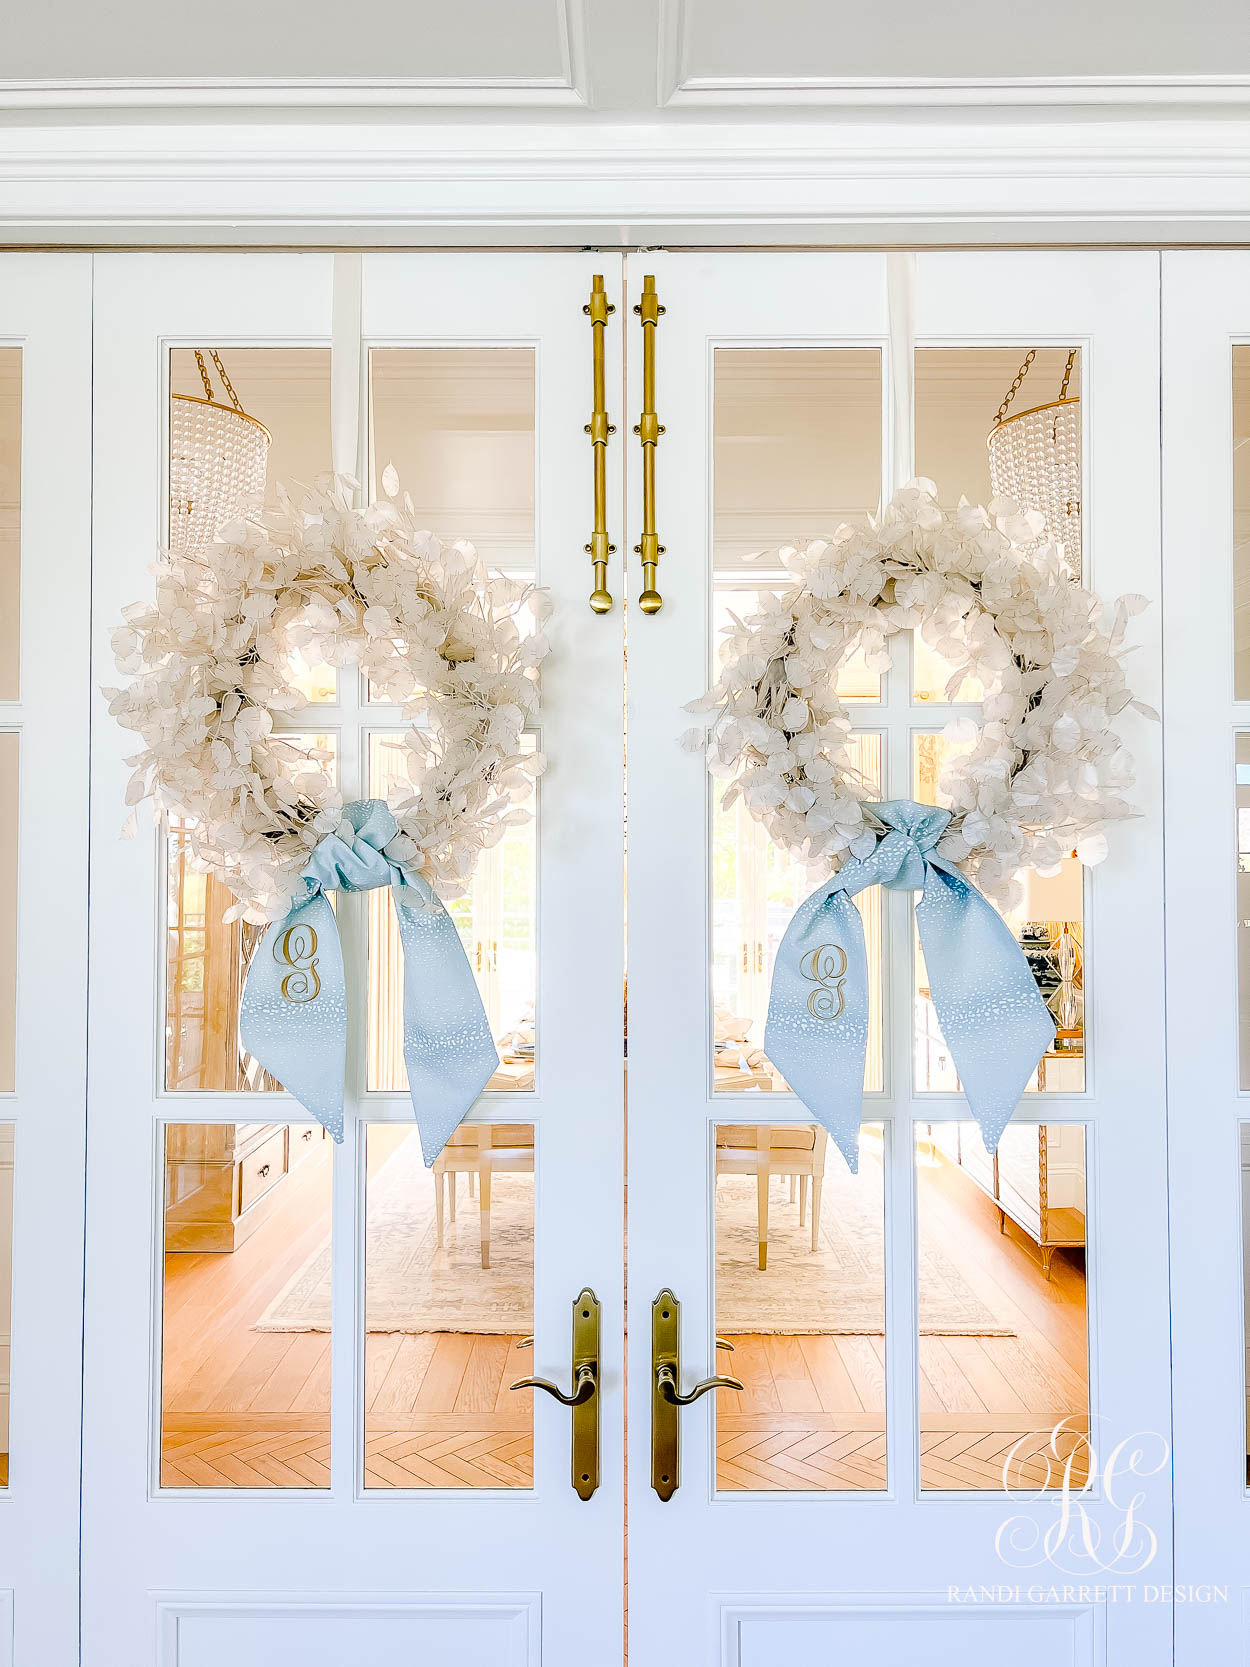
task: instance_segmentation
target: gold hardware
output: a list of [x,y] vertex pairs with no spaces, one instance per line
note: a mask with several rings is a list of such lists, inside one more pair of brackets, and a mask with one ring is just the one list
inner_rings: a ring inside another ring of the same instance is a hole
[[[510,1390],[540,1389],[572,1410],[571,1477],[573,1487],[582,1500],[589,1500],[599,1485],[599,1406],[598,1383],[600,1344],[600,1305],[592,1289],[584,1288],[572,1304],[572,1352],[573,1392],[567,1395],[548,1380],[535,1377],[526,1378],[510,1384]],[[518,1347],[532,1345],[532,1337],[519,1342]]]
[[1002,423],[1013,400],[1036,357],[1037,349],[1030,348],[995,416],[993,426],[997,427]]
[[[700,1382],[687,1395],[680,1391],[680,1304],[668,1288],[659,1293],[652,1307],[652,1486],[662,1501],[670,1500],[680,1483],[680,1410],[718,1387],[743,1390],[743,1384],[734,1377],[714,1376]],[[733,1349],[726,1340],[718,1338],[715,1346]]]
[[[1041,411],[1054,410],[1067,406],[1079,405],[1080,401],[1078,396],[1069,396],[1065,398],[1048,401],[997,421],[987,437],[987,448],[998,429],[1007,427],[1016,422],[1032,416]],[[1079,503],[1072,507],[1079,509]]]
[[658,558],[665,553],[665,547],[659,544],[656,528],[655,481],[655,456],[659,437],[665,433],[664,425],[659,423],[655,409],[655,337],[658,320],[667,311],[657,300],[654,276],[644,276],[642,297],[632,310],[640,318],[643,331],[643,410],[633,431],[641,439],[643,466],[643,526],[640,543],[633,548],[642,560],[643,588],[639,598],[639,606],[644,613],[653,614],[660,610],[663,600],[656,587]]
[[764,953],[762,943],[756,942],[756,972],[761,975],[764,970]]
[[1079,398],[1068,396],[1068,390],[1078,350],[1070,349],[1066,362],[1058,398],[1008,417],[1007,413],[1013,401],[1036,358],[1037,349],[1030,349],[1027,354],[1000,405],[995,415],[987,441],[987,445],[997,429],[1008,423],[1042,410],[1054,409],[1063,405],[1079,403]]
[[176,394],[170,397],[183,403],[203,404],[219,410],[230,412],[250,423],[264,434],[267,440],[271,439],[268,428],[245,411],[226,371],[218,349],[209,349],[211,361],[217,372],[229,405],[214,398],[214,391],[201,349],[193,349],[204,392],[204,397]]
[[609,436],[617,431],[609,421],[606,407],[604,361],[607,318],[617,310],[607,299],[602,275],[594,275],[591,296],[583,311],[590,319],[592,330],[593,417],[584,430],[591,438],[593,463],[594,521],[591,541],[585,545],[585,551],[592,556],[594,588],[589,599],[592,610],[601,615],[611,610],[613,599],[607,588],[608,559],[617,549],[610,541],[607,526],[607,490],[606,455]]

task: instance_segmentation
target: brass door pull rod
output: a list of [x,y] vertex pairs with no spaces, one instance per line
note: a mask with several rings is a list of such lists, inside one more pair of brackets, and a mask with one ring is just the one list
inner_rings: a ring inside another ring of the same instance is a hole
[[602,275],[594,275],[589,303],[582,307],[592,326],[592,368],[593,405],[591,421],[584,426],[592,444],[594,515],[592,537],[585,550],[592,558],[594,585],[589,601],[593,611],[603,615],[612,609],[613,599],[607,588],[608,559],[617,549],[610,541],[607,526],[607,486],[606,455],[609,436],[617,431],[609,421],[605,393],[605,340],[607,321],[616,309],[607,299]]
[[633,312],[641,320],[643,360],[643,410],[633,432],[639,436],[642,449],[643,479],[643,497],[641,542],[633,548],[641,558],[643,586],[639,599],[640,609],[647,614],[655,614],[662,606],[662,598],[657,588],[658,559],[666,550],[659,542],[656,529],[655,462],[658,439],[666,430],[658,421],[655,406],[655,342],[658,320],[666,311],[657,298],[654,276],[648,275],[643,278],[643,293]]

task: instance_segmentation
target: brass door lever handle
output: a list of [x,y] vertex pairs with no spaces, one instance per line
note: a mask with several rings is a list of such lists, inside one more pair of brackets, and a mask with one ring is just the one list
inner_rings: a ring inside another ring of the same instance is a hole
[[594,1363],[584,1362],[577,1368],[574,1392],[568,1396],[549,1380],[533,1377],[519,1380],[509,1386],[512,1391],[530,1388],[542,1390],[564,1405],[571,1407],[584,1405],[597,1391],[596,1369]]
[[[741,1390],[745,1387],[737,1378],[716,1375],[700,1382],[688,1393],[681,1393],[680,1336],[680,1304],[670,1289],[663,1289],[654,1301],[652,1312],[652,1487],[662,1501],[670,1500],[680,1483],[680,1408],[691,1405],[712,1390],[722,1388]],[[716,1346],[732,1350],[732,1345],[718,1337]]]
[[675,1406],[684,1406],[692,1404],[710,1391],[719,1388],[741,1390],[745,1387],[742,1382],[730,1376],[714,1376],[696,1384],[692,1391],[687,1394],[681,1393],[677,1384],[674,1368],[668,1364],[660,1364],[656,1370],[656,1388],[659,1395],[666,1401]]
[[[566,1394],[555,1384],[544,1378],[528,1377],[511,1384],[510,1390],[539,1389],[573,1410],[571,1438],[571,1482],[580,1499],[589,1500],[599,1485],[599,1409],[600,1305],[592,1289],[584,1288],[572,1304],[572,1393]],[[533,1346],[533,1337],[521,1340],[517,1347]]]

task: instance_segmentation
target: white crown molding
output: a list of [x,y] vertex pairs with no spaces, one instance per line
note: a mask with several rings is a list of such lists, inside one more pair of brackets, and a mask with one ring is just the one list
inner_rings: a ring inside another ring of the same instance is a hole
[[535,244],[628,247],[656,243],[852,243],[1243,241],[1250,237],[1250,121],[1172,119],[1019,123],[608,123],[592,117],[575,122],[442,124],[292,123],[11,124],[0,127],[0,241],[11,243]]
[[[660,100],[668,108],[832,107],[853,109],[966,111],[1004,109],[1017,111],[1052,108],[1077,110],[1084,116],[1099,108],[1122,113],[1126,106],[1146,110],[1235,108],[1250,111],[1250,75],[949,78],[821,77],[686,77],[681,70],[685,50],[675,42]],[[683,6],[666,7],[666,21],[670,31],[682,28]]]

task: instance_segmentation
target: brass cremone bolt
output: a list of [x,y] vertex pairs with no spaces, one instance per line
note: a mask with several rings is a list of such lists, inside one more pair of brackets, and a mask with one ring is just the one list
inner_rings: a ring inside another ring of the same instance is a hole
[[658,557],[665,553],[656,531],[655,460],[659,437],[665,433],[664,425],[659,423],[655,408],[655,346],[656,326],[666,310],[657,299],[654,275],[645,275],[641,300],[632,308],[643,327],[643,409],[633,431],[639,438],[642,448],[643,478],[643,511],[640,543],[633,548],[641,558],[643,586],[639,599],[640,610],[647,614],[657,613],[663,605],[657,586]]
[[590,300],[582,309],[592,325],[592,367],[593,409],[590,421],[583,430],[591,439],[593,464],[594,518],[591,540],[583,548],[592,558],[594,588],[589,599],[592,610],[601,615],[610,611],[614,601],[607,587],[608,558],[617,551],[607,532],[607,489],[606,452],[609,438],[616,430],[609,420],[606,408],[604,358],[607,320],[616,310],[607,298],[602,275],[594,275]]

